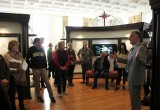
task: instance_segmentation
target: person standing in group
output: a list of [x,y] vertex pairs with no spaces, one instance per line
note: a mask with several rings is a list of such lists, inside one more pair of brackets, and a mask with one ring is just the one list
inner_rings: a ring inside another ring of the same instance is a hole
[[51,77],[51,73],[52,73],[52,78],[56,77],[55,76],[55,72],[52,58],[52,47],[53,47],[52,43],[49,43],[48,48],[49,46],[47,53],[48,69],[48,78],[50,78]]
[[[41,79],[40,77],[40,83],[42,88],[45,88],[46,87],[44,82],[42,77]],[[43,37],[39,38],[41,39],[41,48],[45,50],[44,45],[43,47],[44,42],[44,38]]]
[[0,56],[0,83],[4,88],[4,89],[7,93],[9,84],[10,76],[9,68],[3,56],[1,54]]
[[83,47],[79,50],[77,55],[80,60],[82,69],[82,76],[83,82],[82,80],[81,84],[85,84],[85,75],[87,70],[91,69],[92,63],[92,61],[93,53],[91,49],[87,47],[87,42],[83,42]]
[[37,94],[37,100],[41,102],[45,102],[44,101],[41,96],[40,91],[40,85],[39,87],[40,80],[40,76],[44,81],[44,82],[46,85],[47,89],[49,93],[49,96],[51,100],[51,102],[55,103],[56,101],[53,96],[53,92],[48,78],[47,73],[47,67],[46,56],[44,50],[41,45],[41,39],[39,38],[35,38],[34,41],[34,46],[30,47],[27,54],[26,60],[29,66],[32,70],[33,74],[33,78],[35,86],[36,96]]
[[140,33],[137,31],[132,31],[129,37],[130,42],[133,46],[130,51],[128,55],[127,65],[126,69],[128,73],[128,81],[130,93],[131,104],[132,110],[141,110],[141,98],[140,94],[141,88],[144,84],[145,80],[145,69],[147,62],[146,46],[145,48],[140,42],[140,38],[141,40]]
[[7,92],[8,92],[8,88],[9,84],[10,76],[9,68],[5,60],[4,59],[4,58],[1,54],[0,57],[0,108],[2,108],[6,110],[12,110],[10,100],[9,100]]
[[100,53],[100,57],[98,57],[95,61],[93,65],[94,71],[94,82],[92,88],[93,89],[97,88],[97,80],[99,76],[99,75],[103,75],[105,79],[105,85],[106,83],[105,88],[107,90],[109,90],[108,84],[109,74],[110,64],[108,58],[108,54],[107,56],[105,51],[101,51]]
[[53,61],[57,69],[56,68],[57,81],[58,87],[57,88],[59,97],[63,96],[62,95],[62,93],[67,95],[68,94],[66,90],[66,80],[68,68],[69,62],[69,57],[67,51],[66,49],[65,51],[65,45],[64,41],[60,41],[58,44],[58,50],[55,51],[53,56]]
[[54,80],[54,84],[56,88],[57,86],[57,68],[53,60],[54,56],[55,56],[56,52],[58,49],[58,45],[56,43],[55,48],[55,49],[52,53],[52,59],[54,71],[55,75]]
[[15,40],[11,40],[8,44],[8,50],[9,50],[4,56],[4,58],[6,62],[10,69],[11,77],[10,75],[9,86],[8,94],[11,104],[12,110],[16,110],[15,98],[16,90],[18,94],[19,103],[19,106],[20,110],[26,110],[26,108],[24,106],[24,100],[25,86],[27,86],[27,81],[25,72],[22,67],[22,64],[24,60],[20,52],[19,51],[19,42]]
[[70,87],[74,86],[72,79],[73,81],[73,73],[75,68],[76,62],[76,55],[74,49],[72,47],[72,43],[70,42],[66,45],[68,46],[67,51],[69,56],[70,62],[68,68],[68,78],[69,86],[72,86]]
[[117,91],[119,89],[121,80],[121,76],[123,75],[123,90],[127,89],[125,87],[125,85],[127,78],[126,68],[128,55],[128,50],[126,48],[126,44],[125,43],[121,43],[120,46],[119,50],[116,55],[117,55],[117,59],[115,59],[115,62],[116,66],[115,67],[117,71],[118,69],[118,77],[116,79],[116,84],[115,91]]

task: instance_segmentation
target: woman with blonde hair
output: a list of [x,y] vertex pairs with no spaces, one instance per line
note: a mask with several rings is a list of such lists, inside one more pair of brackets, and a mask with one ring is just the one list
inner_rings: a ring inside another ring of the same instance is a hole
[[4,58],[10,69],[11,76],[10,77],[9,88],[8,93],[11,104],[12,110],[16,110],[15,99],[16,89],[18,94],[19,104],[20,110],[26,110],[26,108],[24,108],[24,99],[25,87],[27,84],[26,76],[25,72],[22,68],[22,63],[24,60],[20,52],[19,51],[19,42],[15,40],[13,40],[9,42],[8,46],[8,50],[9,50],[4,56]]

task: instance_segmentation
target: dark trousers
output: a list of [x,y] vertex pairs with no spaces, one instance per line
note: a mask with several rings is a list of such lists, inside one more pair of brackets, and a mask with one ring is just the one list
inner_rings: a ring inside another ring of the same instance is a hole
[[89,63],[87,64],[81,64],[82,70],[82,74],[83,82],[85,82],[85,75],[87,70],[89,70],[90,64]]
[[66,77],[67,71],[65,70],[57,70],[57,75],[56,73],[57,77],[57,81],[58,87],[57,85],[58,93],[59,94],[61,94],[63,90],[64,93],[66,90]]
[[94,74],[94,83],[93,83],[96,88],[97,86],[97,81],[99,77],[99,75],[100,75],[104,75],[105,81],[106,86],[108,86],[108,81],[109,77],[107,72],[105,72],[102,74],[101,73],[101,71],[95,71]]
[[69,84],[73,84],[72,80],[73,82],[73,74],[75,67],[75,65],[69,65],[68,68],[68,76],[67,74],[68,78],[67,76]]
[[25,86],[21,86],[17,85],[14,83],[12,77],[9,83],[9,87],[8,94],[11,104],[12,110],[16,110],[15,100],[16,100],[15,98],[16,90],[18,94],[19,104],[20,109],[24,108],[24,98],[25,90]]
[[125,85],[127,78],[127,72],[126,74],[125,69],[118,68],[118,77],[116,79],[116,85],[120,85],[122,74],[123,76],[123,85]]
[[56,67],[55,69],[55,75],[54,80],[54,84],[57,84],[57,78],[58,80],[57,76],[58,72],[56,71],[58,71]]
[[4,110],[13,110],[11,108],[11,104],[7,94],[5,90],[4,91],[4,87],[0,84],[0,108]]
[[51,76],[51,72],[52,74],[52,78],[56,77],[55,76],[55,67],[53,63],[53,61],[49,61],[51,62],[48,62],[48,72],[49,70],[48,75],[49,79]]

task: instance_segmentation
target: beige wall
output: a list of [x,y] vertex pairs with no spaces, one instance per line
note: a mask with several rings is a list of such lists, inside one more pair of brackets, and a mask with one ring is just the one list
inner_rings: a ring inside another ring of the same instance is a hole
[[63,17],[61,16],[50,16],[49,31],[49,42],[53,43],[53,48],[58,42],[59,40],[60,42],[60,39],[63,33],[63,29],[62,31],[63,27],[63,25],[62,20],[63,22]]
[[90,18],[83,18],[83,26],[87,27],[91,20]]
[[139,13],[139,14],[132,16],[128,18],[128,23],[133,23],[142,22],[142,13]]
[[63,34],[65,34],[65,27],[68,26],[68,16],[63,16],[63,27],[62,25]]

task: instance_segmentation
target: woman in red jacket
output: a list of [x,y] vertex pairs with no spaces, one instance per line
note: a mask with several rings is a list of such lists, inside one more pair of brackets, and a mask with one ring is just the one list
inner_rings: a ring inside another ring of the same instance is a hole
[[63,41],[62,41],[58,43],[58,50],[55,51],[52,55],[53,61],[57,69],[56,69],[57,71],[57,75],[56,73],[57,77],[57,82],[58,86],[57,87],[58,91],[58,95],[61,96],[62,96],[62,92],[63,94],[67,94],[66,89],[66,77],[68,69],[69,61],[69,57],[67,51],[64,46],[65,45]]

